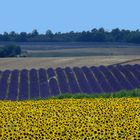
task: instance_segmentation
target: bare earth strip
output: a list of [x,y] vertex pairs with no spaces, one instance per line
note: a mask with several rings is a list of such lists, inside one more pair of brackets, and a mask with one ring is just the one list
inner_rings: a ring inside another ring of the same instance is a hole
[[52,68],[60,67],[72,66],[71,67],[77,66],[81,67],[82,66],[91,66],[96,65],[94,66],[103,65],[109,65],[119,63],[126,62],[126,64],[140,64],[140,57],[139,55],[133,56],[135,55],[124,55],[126,56],[120,55],[122,56],[101,56],[83,57],[67,57],[43,58],[0,58],[0,70],[4,70],[9,69],[11,70],[16,69],[26,69],[37,68],[35,69],[44,68],[54,67]]

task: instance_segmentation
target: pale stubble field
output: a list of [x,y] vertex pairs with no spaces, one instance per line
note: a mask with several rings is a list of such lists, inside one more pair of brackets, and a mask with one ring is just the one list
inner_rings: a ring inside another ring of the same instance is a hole
[[140,56],[138,55],[128,55],[124,56],[123,55],[119,56],[99,56],[81,57],[53,57],[46,58],[48,57],[36,58],[30,58],[32,57],[26,58],[0,58],[0,70],[11,69],[9,70],[18,69],[26,69],[37,68],[35,69],[44,68],[54,67],[52,68],[60,67],[72,66],[71,67],[77,66],[81,67],[86,65],[87,66],[91,66],[96,65],[94,66],[103,65],[108,65],[125,62],[124,64],[140,64]]

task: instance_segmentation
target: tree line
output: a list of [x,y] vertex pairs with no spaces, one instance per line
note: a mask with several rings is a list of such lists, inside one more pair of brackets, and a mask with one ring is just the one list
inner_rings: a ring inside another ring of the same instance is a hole
[[35,29],[30,33],[23,32],[19,33],[17,33],[14,31],[13,31],[9,33],[5,32],[2,34],[0,34],[0,42],[5,41],[24,42],[117,42],[136,43],[140,44],[140,30],[137,30],[133,31],[122,29],[121,31],[119,28],[113,29],[110,31],[104,30],[106,29],[102,28],[97,29],[95,28],[90,31],[75,32],[73,31],[65,33],[58,32],[54,33],[50,30],[47,30],[45,34],[41,34]]

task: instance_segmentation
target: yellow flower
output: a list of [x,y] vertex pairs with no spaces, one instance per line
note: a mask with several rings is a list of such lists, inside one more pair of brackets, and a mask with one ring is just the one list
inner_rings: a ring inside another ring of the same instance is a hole
[[44,139],[44,140],[48,139],[52,140],[56,139],[60,139],[64,140],[68,139],[72,140],[85,139],[130,139],[140,139],[140,98],[111,98],[107,99],[102,98],[98,99],[69,99],[57,100],[55,99],[39,101],[24,101],[18,102],[4,101],[0,101],[0,139],[28,139],[32,140],[39,139]]

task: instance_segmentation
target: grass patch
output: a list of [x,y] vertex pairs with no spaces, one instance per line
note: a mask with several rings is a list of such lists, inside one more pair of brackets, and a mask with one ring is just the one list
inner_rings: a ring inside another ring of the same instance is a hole
[[[67,93],[56,96],[54,96],[47,98],[48,99],[65,99],[70,98],[75,99],[90,98],[111,98],[109,97],[113,98],[117,98],[130,97],[130,98],[133,97],[140,97],[140,89],[135,89],[133,90],[127,91],[125,90],[113,93],[109,93],[97,94],[83,94],[79,93],[75,94]],[[46,99],[42,99],[43,98],[39,99],[36,100],[46,100]]]

